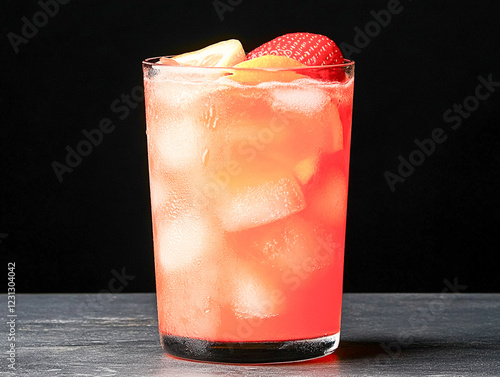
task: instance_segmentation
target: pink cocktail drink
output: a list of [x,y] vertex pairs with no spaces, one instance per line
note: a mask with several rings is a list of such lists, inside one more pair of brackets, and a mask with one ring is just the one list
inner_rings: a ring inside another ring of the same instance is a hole
[[[353,63],[347,61],[337,66],[285,68],[265,72],[262,80],[254,80],[260,75],[256,68],[210,68],[160,64],[159,59],[148,59],[144,64],[148,146],[159,325],[163,347],[170,354],[184,358],[209,361],[259,363],[297,360],[318,357],[333,352],[339,341],[353,90]],[[343,73],[342,80],[325,80],[339,72]]]

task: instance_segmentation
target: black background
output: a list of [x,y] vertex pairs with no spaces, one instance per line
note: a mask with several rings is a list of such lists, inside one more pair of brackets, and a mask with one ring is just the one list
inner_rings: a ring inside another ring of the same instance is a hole
[[[354,46],[357,30],[369,27],[373,37],[349,57],[356,61],[356,74],[345,278],[345,292],[442,292],[445,278],[467,286],[466,292],[500,292],[499,201],[500,140],[498,131],[500,90],[491,93],[454,131],[442,114],[474,93],[480,76],[500,82],[500,11],[496,1],[401,1],[400,12],[377,31],[371,11],[386,9],[389,1],[290,1],[220,0],[235,5],[219,17],[212,0],[202,1],[69,1],[15,53],[7,35],[11,32],[21,36],[24,16],[29,20],[42,8],[36,1],[4,0],[0,3],[1,53],[0,77],[1,151],[1,267],[7,273],[7,261],[16,262],[16,285],[18,292],[96,292],[107,288],[114,271],[134,276],[122,290],[126,292],[154,291],[154,277],[143,102],[122,120],[111,110],[111,103],[142,83],[141,61],[147,57],[185,52],[228,38],[240,38],[247,51],[279,35],[295,31],[315,32]],[[64,163],[67,145],[74,148],[84,138],[81,130],[97,128],[102,118],[110,118],[117,127],[70,173],[65,173],[60,183],[50,165],[55,161]],[[444,130],[448,138],[392,192],[383,176],[386,171],[397,173],[399,154],[407,158],[415,148],[414,139],[427,139],[438,126]]]

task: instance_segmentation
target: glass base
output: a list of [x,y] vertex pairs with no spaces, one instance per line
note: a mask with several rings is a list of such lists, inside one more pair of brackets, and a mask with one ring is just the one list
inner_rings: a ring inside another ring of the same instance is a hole
[[173,356],[185,359],[200,361],[226,363],[241,363],[250,364],[273,363],[300,361],[321,357],[331,354],[338,347],[340,339],[340,332],[336,334],[318,338],[286,341],[266,342],[219,342],[196,339],[167,335],[161,335],[161,340],[162,346],[167,353]]

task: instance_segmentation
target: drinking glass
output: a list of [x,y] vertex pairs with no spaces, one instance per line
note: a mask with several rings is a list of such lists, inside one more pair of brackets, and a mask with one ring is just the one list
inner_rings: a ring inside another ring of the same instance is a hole
[[143,61],[150,186],[160,340],[166,352],[177,357],[194,360],[235,363],[271,363],[311,359],[332,353],[339,344],[351,129],[354,79],[354,63],[346,60],[343,64],[329,66],[257,69],[253,68],[218,68],[162,65],[158,57]]

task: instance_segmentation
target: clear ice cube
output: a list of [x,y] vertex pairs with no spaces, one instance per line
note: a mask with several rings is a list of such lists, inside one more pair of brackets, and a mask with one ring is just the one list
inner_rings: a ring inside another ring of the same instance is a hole
[[289,88],[282,88],[272,91],[272,102],[275,109],[283,111],[293,111],[308,114],[313,114],[319,112],[329,102],[330,98],[327,93],[322,90],[314,88],[298,88],[294,86]]
[[206,148],[203,139],[204,134],[201,126],[197,125],[195,120],[187,117],[175,122],[171,122],[168,127],[149,134],[148,137],[149,141],[152,145],[153,152],[161,161],[164,168],[184,171],[203,167],[203,158]]
[[225,195],[221,195],[221,199],[218,208],[219,217],[221,221],[223,228],[228,231],[238,231],[254,227],[281,219],[298,212],[304,209],[306,205],[304,197],[300,186],[294,178],[283,177],[276,180],[266,181],[259,185],[253,186],[242,186],[235,190],[235,192],[227,191]]
[[181,269],[200,260],[200,258],[209,256],[214,250],[218,241],[217,233],[211,225],[210,221],[201,217],[197,217],[191,214],[182,214],[175,218],[166,220],[158,224],[157,231],[155,248],[157,252],[155,257],[159,258],[162,268],[168,271]]
[[235,277],[234,298],[232,303],[234,311],[239,318],[266,318],[273,317],[279,314],[282,303],[282,297],[270,278],[262,273],[261,268],[248,264],[246,264],[235,269]]

